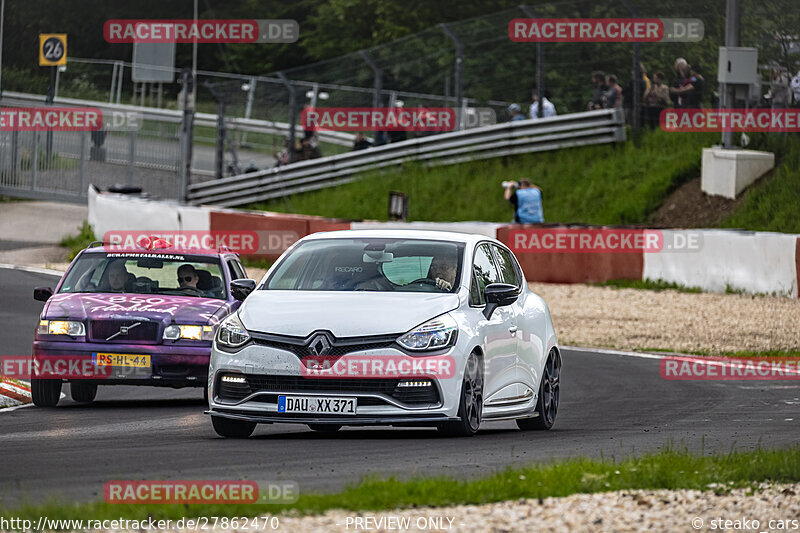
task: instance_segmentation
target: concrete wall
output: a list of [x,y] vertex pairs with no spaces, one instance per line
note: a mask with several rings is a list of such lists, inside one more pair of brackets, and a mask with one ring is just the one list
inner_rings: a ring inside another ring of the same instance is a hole
[[777,293],[798,297],[798,235],[761,232],[744,232],[729,230],[665,230],[665,241],[669,242],[676,233],[698,234],[702,237],[700,247],[695,251],[679,251],[664,249],[657,253],[645,253],[643,277],[650,279],[661,279],[690,286],[697,286],[709,291],[722,292],[729,286],[735,289],[753,293]]

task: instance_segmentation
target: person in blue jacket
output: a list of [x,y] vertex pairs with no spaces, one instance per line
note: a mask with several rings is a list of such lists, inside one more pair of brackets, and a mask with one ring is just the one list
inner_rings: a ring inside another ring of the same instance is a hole
[[518,182],[504,182],[505,190],[505,199],[511,202],[515,209],[515,217],[514,221],[518,223],[529,224],[531,223],[540,224],[544,222],[541,190],[538,186],[534,185],[528,180],[523,179]]

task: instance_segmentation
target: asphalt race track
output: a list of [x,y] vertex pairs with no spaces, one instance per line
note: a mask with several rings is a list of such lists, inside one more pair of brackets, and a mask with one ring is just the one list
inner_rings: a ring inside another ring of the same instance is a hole
[[[432,429],[376,428],[346,428],[334,435],[315,434],[303,426],[261,425],[249,441],[218,439],[204,413],[201,389],[176,390],[134,387],[101,387],[96,403],[86,406],[73,403],[67,395],[54,410],[29,407],[0,413],[0,507],[36,502],[54,494],[64,501],[101,499],[104,482],[115,479],[250,479],[258,481],[296,481],[301,491],[332,491],[369,474],[478,476],[506,466],[578,455],[616,457],[656,450],[670,444],[705,453],[794,445],[800,435],[800,384],[786,381],[664,381],[659,375],[659,360],[564,350],[561,411],[551,432],[520,432],[513,422],[488,423],[474,439],[443,439]],[[56,279],[47,275],[0,269],[0,318],[2,325],[0,355],[29,354],[34,330],[42,304],[31,299],[34,285],[54,285]]]

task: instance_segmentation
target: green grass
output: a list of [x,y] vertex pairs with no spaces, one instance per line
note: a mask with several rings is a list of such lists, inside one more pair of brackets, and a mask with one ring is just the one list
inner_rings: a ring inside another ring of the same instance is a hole
[[382,510],[420,506],[442,506],[464,504],[479,504],[523,498],[563,497],[573,494],[638,489],[694,489],[724,492],[734,487],[751,487],[760,482],[796,482],[800,477],[800,447],[782,450],[765,450],[704,456],[670,449],[657,453],[619,460],[578,458],[520,468],[509,468],[482,478],[467,480],[457,480],[445,477],[431,477],[408,480],[370,478],[336,493],[321,494],[301,492],[297,503],[277,505],[114,505],[103,502],[83,504],[68,504],[52,501],[26,505],[13,509],[0,509],[1,514],[30,519],[47,516],[51,519],[88,518],[94,519],[119,518],[142,519],[151,516],[155,519],[207,516],[253,516],[292,510],[307,515],[337,508],[351,510]]
[[66,236],[61,240],[60,245],[69,249],[68,260],[70,261],[82,250],[89,246],[92,242],[97,240],[91,227],[86,220],[84,221],[77,235]]
[[756,139],[754,149],[772,151],[776,153],[776,166],[773,173],[744,193],[742,205],[727,219],[720,226],[728,228],[739,228],[758,231],[772,231],[790,233],[800,233],[800,136],[791,133],[787,136],[763,134]]
[[658,131],[645,132],[640,138],[622,144],[582,147],[430,168],[412,164],[381,173],[370,173],[358,181],[322,191],[316,191],[256,204],[252,208],[274,211],[321,215],[342,218],[387,220],[388,191],[401,191],[410,196],[409,220],[452,221],[474,220],[504,222],[512,220],[512,207],[503,197],[502,181],[528,178],[543,190],[545,217],[547,221],[601,224],[622,224],[645,223],[649,216],[675,187],[700,174],[701,148],[714,142],[718,136],[701,134],[680,135]]
[[657,291],[672,290],[685,293],[699,293],[703,291],[700,287],[688,286],[683,285],[673,282],[669,282],[661,279],[655,280],[648,279],[640,280],[618,279],[593,283],[593,285],[598,286],[610,287],[619,289],[626,288],[649,290]]

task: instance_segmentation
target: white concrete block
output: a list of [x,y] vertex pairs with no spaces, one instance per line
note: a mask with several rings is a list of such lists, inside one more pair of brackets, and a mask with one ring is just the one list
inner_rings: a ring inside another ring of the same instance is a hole
[[774,153],[749,150],[727,150],[719,147],[703,148],[702,161],[701,187],[704,192],[710,195],[716,195],[734,199],[747,187],[774,167],[775,159]]

